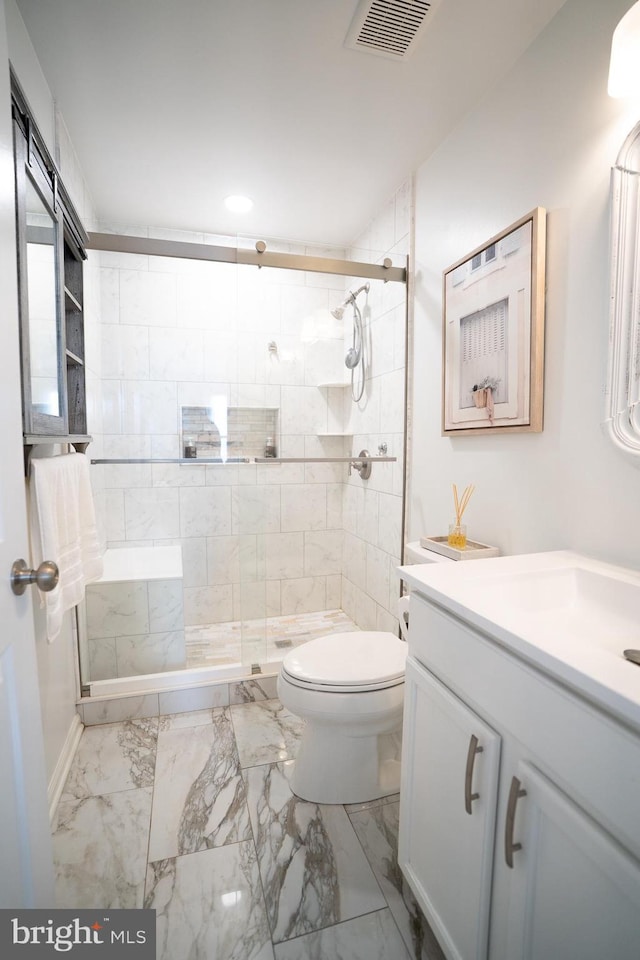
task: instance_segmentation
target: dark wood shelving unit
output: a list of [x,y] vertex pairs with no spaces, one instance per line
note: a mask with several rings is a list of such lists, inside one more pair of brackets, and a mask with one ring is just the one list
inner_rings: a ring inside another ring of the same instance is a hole
[[[20,85],[12,71],[12,106],[14,141],[16,218],[18,249],[18,273],[25,465],[34,446],[40,444],[66,444],[83,451],[92,438],[87,434],[83,273],[88,237],[39,130]],[[52,291],[43,314],[40,291]]]
[[72,246],[65,237],[64,246],[64,289],[65,331],[67,378],[67,403],[69,434],[74,435],[86,434],[87,427],[86,418],[86,385],[84,355],[83,265]]

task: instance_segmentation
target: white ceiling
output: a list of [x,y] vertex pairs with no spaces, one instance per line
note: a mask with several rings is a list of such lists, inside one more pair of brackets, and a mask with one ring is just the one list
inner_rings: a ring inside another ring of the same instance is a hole
[[[410,58],[398,63],[343,46],[358,0],[16,0],[52,91],[68,127],[100,219],[109,222],[150,225],[216,233],[277,237],[343,245],[353,240],[398,185],[448,134],[453,127],[505,73],[562,5],[562,0],[442,0]],[[249,194],[256,204],[250,214],[231,215],[222,202],[231,193]]]

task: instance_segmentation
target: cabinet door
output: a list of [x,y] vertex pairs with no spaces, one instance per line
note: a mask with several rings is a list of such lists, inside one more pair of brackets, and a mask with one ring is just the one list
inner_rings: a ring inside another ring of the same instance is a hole
[[502,908],[506,915],[502,918],[496,902],[495,921],[507,923],[507,957],[511,960],[635,960],[640,956],[640,865],[572,801],[537,770],[522,761],[515,772],[525,794],[518,797],[513,825],[505,830],[505,849],[511,842],[522,845],[512,853],[513,868],[508,870],[503,856],[501,868],[510,874],[508,901]]
[[409,656],[406,669],[399,846],[399,863],[449,960],[479,960],[486,957],[500,749],[500,737],[413,658]]
[[21,339],[24,432],[28,434],[62,435],[68,432],[65,383],[64,336],[61,319],[62,261],[62,229],[60,212],[56,210],[55,192],[48,176],[35,156],[30,156],[28,142],[22,135],[19,125],[14,123],[19,296]]

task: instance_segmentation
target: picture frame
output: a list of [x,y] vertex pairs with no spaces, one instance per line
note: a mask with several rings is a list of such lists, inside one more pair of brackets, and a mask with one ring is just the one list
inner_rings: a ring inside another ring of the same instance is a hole
[[546,211],[538,207],[444,270],[443,275],[443,368],[442,435],[465,436],[503,432],[542,432],[543,425]]

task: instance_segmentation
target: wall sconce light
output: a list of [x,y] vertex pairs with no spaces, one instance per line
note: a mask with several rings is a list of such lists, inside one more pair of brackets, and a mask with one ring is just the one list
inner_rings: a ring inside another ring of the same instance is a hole
[[608,93],[612,98],[640,97],[640,0],[637,1],[628,11],[619,22],[613,34],[608,85]]

